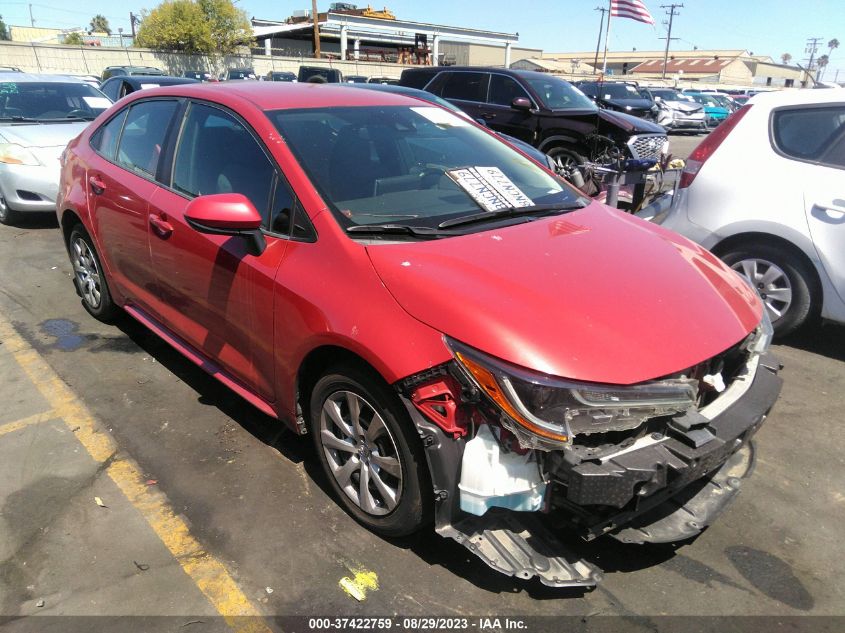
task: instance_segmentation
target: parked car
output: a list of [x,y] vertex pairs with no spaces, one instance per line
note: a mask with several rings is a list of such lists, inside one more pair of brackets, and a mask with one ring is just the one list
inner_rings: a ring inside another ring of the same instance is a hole
[[690,154],[672,208],[655,220],[706,247],[747,278],[761,294],[777,334],[786,335],[817,315],[834,321],[845,322],[845,91],[822,90],[818,91],[793,91],[758,95],[713,132]]
[[684,91],[684,94],[703,106],[708,126],[715,127],[724,121],[730,113],[730,109],[722,105],[713,95],[690,91]]
[[257,80],[257,77],[253,68],[234,68],[228,70],[225,77],[226,80]]
[[367,76],[359,75],[349,75],[345,77],[345,82],[350,83],[356,83],[360,84],[363,83],[367,83],[369,78]]
[[0,72],[0,224],[10,224],[26,213],[54,210],[59,177],[59,156],[69,141],[76,136],[99,114],[111,105],[111,101],[100,91],[70,76],[15,72]]
[[372,77],[368,79],[368,83],[373,84],[398,85],[400,81],[396,78],[384,77]]
[[265,77],[266,82],[267,81],[294,82],[297,81],[297,76],[293,72],[279,71],[269,71]]
[[637,85],[629,82],[601,82],[585,81],[575,84],[582,92],[602,107],[612,110],[622,112],[650,120],[656,120],[659,108],[647,94],[641,93]]
[[89,75],[67,75],[70,77],[87,84],[97,89],[101,86],[101,81],[98,76],[93,75]]
[[320,83],[341,83],[343,80],[343,76],[340,70],[323,67],[300,66],[297,77],[298,81],[303,83],[308,82],[314,82],[316,77]]
[[63,157],[58,214],[84,308],[104,321],[122,309],[265,413],[310,436],[330,488],[351,517],[381,535],[399,536],[433,526],[502,572],[558,586],[596,584],[601,574],[592,563],[572,557],[551,534],[565,525],[588,539],[608,532],[624,542],[673,541],[698,534],[726,506],[750,469],[754,435],[779,393],[778,363],[766,353],[770,331],[760,300],[745,282],[706,250],[669,231],[596,203],[464,117],[398,94],[341,87],[243,82],[220,88],[198,84],[135,93],[113,107],[70,143]]
[[707,118],[702,105],[697,103],[690,97],[672,88],[648,87],[639,89],[645,94],[649,94],[659,108],[657,115],[657,123],[670,131],[682,131],[703,132],[707,130]]
[[701,94],[706,94],[713,97],[721,105],[726,108],[731,112],[738,110],[740,106],[735,100],[733,95],[723,92],[712,90],[700,90]]
[[[483,119],[491,129],[519,139],[536,147],[564,165],[581,164],[586,161],[609,162],[616,151],[629,158],[658,160],[668,152],[668,141],[665,130],[658,125],[630,115],[601,109],[573,85],[558,77],[537,72],[494,68],[462,67],[441,68],[425,86],[425,90],[447,99],[475,119]],[[420,84],[419,77],[429,77],[432,69],[426,67],[403,70],[399,84],[414,88]]]
[[134,76],[138,75],[157,76],[167,75],[164,71],[158,68],[146,66],[129,66],[109,66],[104,69],[101,76],[103,82],[114,76]]
[[183,72],[182,77],[187,78],[193,79],[204,82],[215,82],[219,81],[217,77],[212,73],[208,71],[200,70],[190,70]]
[[117,101],[127,95],[139,90],[155,88],[162,86],[195,83],[198,81],[192,78],[167,76],[115,76],[102,83],[100,90],[113,101]]

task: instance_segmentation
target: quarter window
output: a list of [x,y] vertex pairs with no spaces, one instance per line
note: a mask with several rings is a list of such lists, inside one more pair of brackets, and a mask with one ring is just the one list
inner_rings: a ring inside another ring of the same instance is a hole
[[485,73],[469,72],[455,72],[450,74],[443,87],[441,95],[445,98],[485,103],[487,95],[487,87],[489,74]]
[[99,128],[92,137],[91,142],[91,146],[102,155],[110,160],[114,160],[121,131],[129,109],[124,109],[107,123]]
[[[235,118],[222,110],[202,104],[192,104],[186,118],[175,157],[173,173],[173,188],[191,196],[225,193],[239,193],[247,197],[262,216],[265,225],[270,226],[270,199],[273,189],[275,168],[250,132]],[[282,186],[276,196],[282,205],[283,190]],[[273,213],[280,215],[282,207],[278,207]]]
[[831,107],[819,107],[776,110],[773,116],[773,134],[775,146],[785,155],[801,160],[826,162],[825,154],[830,153],[834,166],[842,166],[841,150],[837,151],[837,147],[842,144],[842,138],[845,133],[845,106],[839,105]]
[[118,163],[130,169],[150,175],[155,175],[168,127],[178,105],[176,101],[156,100],[138,103],[130,108],[123,130],[117,154]]

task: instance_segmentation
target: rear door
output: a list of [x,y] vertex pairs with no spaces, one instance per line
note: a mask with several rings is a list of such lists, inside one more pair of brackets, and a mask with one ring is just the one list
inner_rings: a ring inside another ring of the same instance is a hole
[[469,71],[452,71],[440,73],[426,89],[446,99],[468,114],[472,118],[476,120],[483,119],[487,113],[486,104],[490,73]]
[[807,222],[813,242],[827,274],[833,283],[841,300],[845,301],[845,102],[830,104],[783,108],[774,111],[772,118],[772,140],[776,151],[793,162],[798,182],[804,183],[804,203]]
[[[291,214],[295,204],[293,193],[266,150],[243,120],[225,108],[202,102],[192,102],[186,112],[173,158],[169,186],[158,189],[150,202],[150,251],[159,294],[158,310],[166,327],[267,401],[274,401],[273,281],[287,247]],[[265,220],[267,248],[260,256],[248,255],[243,238],[198,233],[186,223],[185,211],[192,198],[214,193],[241,193],[249,199]]]
[[154,276],[151,269],[148,236],[148,202],[158,187],[155,179],[159,166],[162,145],[179,107],[179,101],[172,99],[138,101],[118,113],[92,136],[92,147],[98,154],[98,159],[89,166],[87,177],[89,204],[101,252],[105,258],[113,279],[127,299],[150,309],[154,303]]

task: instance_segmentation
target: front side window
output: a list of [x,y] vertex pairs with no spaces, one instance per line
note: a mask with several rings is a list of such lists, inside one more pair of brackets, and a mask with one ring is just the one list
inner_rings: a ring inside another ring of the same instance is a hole
[[230,114],[215,107],[194,103],[187,113],[174,160],[172,186],[176,190],[191,196],[225,193],[239,193],[247,197],[261,215],[266,226],[270,221],[270,199],[273,189],[275,170],[270,160],[246,127]]
[[111,105],[111,101],[98,90],[87,84],[80,82],[30,82],[2,81],[0,85],[0,120],[43,121],[55,121],[92,120]]
[[178,105],[177,101],[163,100],[154,100],[135,104],[130,109],[125,122],[117,154],[118,163],[132,170],[149,175],[155,175],[167,130]]
[[342,227],[396,223],[414,226],[436,227],[441,222],[491,210],[478,201],[477,193],[462,176],[470,169],[480,173],[502,173],[506,187],[510,183],[533,204],[573,204],[583,199],[578,193],[527,158],[466,120],[438,107],[370,106],[280,110],[267,113]]
[[524,78],[547,108],[553,110],[562,110],[573,109],[594,111],[598,108],[585,94],[564,80],[554,77],[538,76],[528,76]]
[[91,137],[91,146],[102,155],[111,161],[115,160],[117,145],[128,111],[125,107],[119,114],[115,116],[107,123],[99,128]]
[[525,90],[512,78],[504,75],[492,74],[490,80],[489,94],[488,101],[490,104],[506,106],[511,106],[513,100],[520,97],[525,98],[529,98]]
[[487,85],[489,77],[488,73],[468,72],[452,72],[447,78],[440,94],[443,98],[477,102],[482,103],[486,101],[487,95]]
[[[773,139],[776,148],[789,157],[809,161],[821,161],[839,167],[843,166],[842,147],[845,134],[845,104],[821,107],[808,107],[776,110],[772,116]],[[825,158],[829,155],[830,159]]]

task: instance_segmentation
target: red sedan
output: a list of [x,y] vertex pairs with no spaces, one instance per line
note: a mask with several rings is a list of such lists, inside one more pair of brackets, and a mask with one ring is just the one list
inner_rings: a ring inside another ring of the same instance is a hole
[[751,439],[779,394],[778,365],[767,353],[771,330],[754,290],[707,251],[668,231],[598,204],[473,122],[430,103],[395,94],[321,85],[248,83],[234,85],[183,85],[138,92],[116,103],[69,145],[63,156],[58,212],[83,305],[96,318],[109,321],[120,309],[140,321],[253,405],[302,434],[309,433],[337,498],[354,518],[382,535],[405,535],[432,523],[440,534],[457,539],[498,571],[559,586],[596,583],[600,570],[568,554],[550,526],[566,526],[588,540],[606,534],[627,542],[688,539],[711,522],[737,490],[751,460]]

